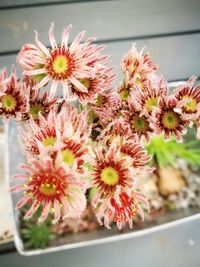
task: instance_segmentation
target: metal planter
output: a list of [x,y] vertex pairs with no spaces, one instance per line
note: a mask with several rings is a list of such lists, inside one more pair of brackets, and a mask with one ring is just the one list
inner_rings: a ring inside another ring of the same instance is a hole
[[[102,229],[91,232],[84,232],[76,234],[69,234],[67,237],[61,238],[55,243],[53,247],[49,247],[44,249],[26,250],[20,235],[19,211],[15,210],[15,205],[20,194],[16,194],[11,194],[12,207],[13,211],[14,233],[14,239],[16,247],[19,253],[27,256],[59,251],[68,249],[88,246],[105,243],[147,235],[151,233],[155,233],[171,227],[179,225],[183,223],[189,222],[200,218],[200,208],[190,208],[177,211],[173,212],[169,212],[162,215],[153,221],[144,223],[144,228],[139,230],[135,229],[130,230],[128,229],[121,232],[118,229],[114,228],[110,230],[102,228]],[[11,123],[6,126],[6,149],[5,153],[6,157],[6,176],[8,181],[12,175],[18,172],[17,168],[19,164],[23,162],[23,158],[18,142],[17,131],[17,127],[13,124],[15,123]]]

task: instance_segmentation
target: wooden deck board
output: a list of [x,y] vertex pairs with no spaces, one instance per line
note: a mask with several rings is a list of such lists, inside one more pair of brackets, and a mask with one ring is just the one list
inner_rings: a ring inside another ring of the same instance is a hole
[[[177,36],[161,38],[157,38],[142,40],[137,42],[137,46],[140,48],[145,45],[147,46],[148,50],[152,56],[154,61],[160,66],[159,72],[163,73],[165,77],[169,80],[175,80],[184,79],[194,74],[200,77],[200,45],[199,47],[200,39],[200,34],[193,35],[181,36]],[[119,77],[118,80],[120,79],[121,75],[120,67],[119,67],[121,56],[128,51],[131,46],[132,42],[128,41],[122,42],[110,43],[105,50],[105,52],[111,55],[112,63],[116,66],[116,70]],[[0,56],[0,66],[7,65],[9,70],[11,64],[15,62],[16,55],[9,55],[5,56]]]
[[[40,5],[40,6],[45,5],[50,5],[54,4],[55,5],[63,3],[69,3],[73,2],[76,3],[82,1],[80,0],[16,0],[0,0],[0,8],[14,8],[22,6],[27,6],[25,7]],[[103,1],[101,0],[82,0],[86,2],[99,1]],[[105,1],[107,0],[103,0]]]
[[124,38],[156,35],[163,34],[169,34],[179,32],[200,31],[200,0],[177,0],[173,1],[155,0],[150,1],[146,0],[138,1],[109,1],[87,2],[72,4],[74,3],[51,6],[24,8],[0,11],[0,36],[2,36],[0,44],[0,53],[16,50],[20,48],[24,42],[32,42],[34,37],[34,31],[36,28],[45,44],[49,44],[48,37],[48,29],[51,21],[55,21],[56,30],[56,34],[59,40],[61,32],[64,26],[72,23],[74,27],[72,37],[81,30],[87,30],[89,36],[95,36],[100,40],[110,40]]

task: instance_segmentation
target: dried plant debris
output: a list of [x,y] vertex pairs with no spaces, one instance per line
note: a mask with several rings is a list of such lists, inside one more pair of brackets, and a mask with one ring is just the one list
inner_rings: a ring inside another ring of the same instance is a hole
[[158,210],[164,208],[167,210],[172,210],[181,208],[196,207],[200,207],[200,177],[199,172],[197,167],[193,167],[186,162],[186,160],[180,159],[176,159],[176,166],[173,167],[171,166],[166,167],[155,173],[150,177],[142,177],[146,181],[144,188],[145,192],[149,198],[150,205],[152,210]]
[[101,227],[100,226],[90,205],[88,205],[83,214],[81,218],[73,219],[75,218],[68,218],[64,219],[56,224],[52,226],[52,231],[60,235],[64,235],[72,233],[87,232],[95,230],[96,230]]
[[13,235],[11,231],[7,230],[3,232],[2,232],[0,236],[0,243],[3,242],[4,243],[5,242],[13,239]]

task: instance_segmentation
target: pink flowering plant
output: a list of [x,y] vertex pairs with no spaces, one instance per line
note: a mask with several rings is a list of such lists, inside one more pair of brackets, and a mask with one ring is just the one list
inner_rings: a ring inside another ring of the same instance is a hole
[[[144,219],[144,213],[149,211],[149,204],[148,199],[143,190],[143,185],[140,178],[147,173],[151,173],[154,169],[149,163],[152,155],[147,153],[146,146],[156,135],[167,141],[173,138],[178,142],[182,142],[188,127],[194,126],[197,131],[197,138],[200,138],[200,85],[195,85],[196,77],[191,77],[185,84],[178,87],[170,94],[167,83],[163,77],[157,73],[157,66],[143,48],[139,53],[134,44],[130,50],[122,59],[121,66],[123,74],[123,80],[117,88],[113,84],[116,77],[113,67],[109,66],[109,56],[101,54],[104,47],[95,44],[93,38],[88,38],[83,40],[85,32],[80,32],[70,44],[68,39],[72,26],[70,25],[63,30],[61,43],[57,44],[54,35],[54,25],[52,24],[49,30],[50,49],[39,40],[39,35],[35,31],[35,44],[24,44],[17,56],[17,63],[23,72],[22,79],[18,78],[13,66],[11,75],[7,76],[5,67],[0,73],[0,114],[7,122],[10,118],[20,123],[19,140],[26,162],[21,165],[22,172],[12,177],[18,184],[11,187],[12,192],[22,192],[17,208],[29,204],[29,208],[25,215],[26,220],[30,218],[39,210],[38,221],[43,222],[53,213],[53,224],[63,219],[76,219],[81,217],[89,200],[100,224],[104,224],[108,229],[115,222],[119,229],[127,222],[131,228],[135,218]],[[88,196],[91,189],[90,199]]]

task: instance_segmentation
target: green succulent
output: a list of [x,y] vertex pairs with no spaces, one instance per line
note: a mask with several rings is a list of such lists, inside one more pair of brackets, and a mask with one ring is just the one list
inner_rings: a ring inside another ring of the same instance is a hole
[[22,230],[22,235],[25,241],[25,247],[28,248],[32,248],[36,249],[41,248],[45,248],[48,244],[50,240],[54,239],[54,235],[51,233],[51,229],[49,225],[45,223],[31,224],[33,223],[27,223],[26,226],[26,228]]
[[[49,218],[45,221],[41,223],[38,222],[38,218],[41,213],[41,206],[34,215],[33,217],[28,220],[23,219],[22,224],[22,228],[21,233],[23,241],[24,239],[25,248],[34,249],[44,248],[48,245],[49,241],[53,240],[56,236],[55,235],[51,230],[52,222],[51,218]],[[23,209],[23,213],[27,212],[28,206]]]
[[185,160],[188,164],[195,166],[200,166],[200,143],[198,140],[190,141],[186,141],[182,143],[178,143],[174,140],[176,139],[170,139],[172,140],[166,142],[163,137],[162,135],[157,137],[152,137],[150,143],[146,146],[148,153],[152,155],[152,160],[156,162],[159,166],[163,166],[170,165],[174,166],[176,162],[177,158],[181,158]]

